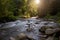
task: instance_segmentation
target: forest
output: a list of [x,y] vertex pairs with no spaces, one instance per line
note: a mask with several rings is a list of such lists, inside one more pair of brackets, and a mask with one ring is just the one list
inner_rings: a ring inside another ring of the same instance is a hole
[[28,18],[36,16],[38,16],[38,18],[46,18],[49,19],[47,18],[52,19],[57,19],[58,22],[60,22],[60,0],[40,0],[42,1],[38,4],[35,3],[34,0],[0,0],[0,22],[6,22],[13,21],[19,18]]

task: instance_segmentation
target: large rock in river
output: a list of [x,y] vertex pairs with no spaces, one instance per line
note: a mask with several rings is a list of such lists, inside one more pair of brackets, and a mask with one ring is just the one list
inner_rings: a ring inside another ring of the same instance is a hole
[[50,28],[47,26],[43,26],[38,30],[41,32],[45,32],[46,30],[46,29]]
[[47,35],[51,34],[56,33],[60,31],[60,28],[50,29],[49,27],[47,30],[46,28],[45,34],[49,34]]
[[33,36],[27,35],[25,33],[21,33],[17,36],[16,40],[35,40],[31,37]]
[[51,36],[46,39],[47,40],[54,40],[54,38],[55,37]]
[[55,30],[53,29],[46,29],[45,34],[49,34],[47,35],[55,33]]

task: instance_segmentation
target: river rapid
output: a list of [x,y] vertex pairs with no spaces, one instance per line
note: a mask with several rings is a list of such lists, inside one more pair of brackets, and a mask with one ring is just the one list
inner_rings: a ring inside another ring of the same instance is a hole
[[[54,26],[52,27],[58,26],[58,23],[56,23],[53,21],[46,21],[42,19],[30,18],[28,19],[23,19],[17,20],[13,22],[9,22],[0,24],[0,39],[3,40],[11,40],[8,38],[13,37],[14,37],[21,33],[24,33],[28,36],[32,36],[32,38],[34,38],[36,40],[40,40],[40,37],[39,36],[41,35],[39,31],[40,28],[44,26]],[[33,29],[29,32],[25,29],[28,29],[29,27]]]

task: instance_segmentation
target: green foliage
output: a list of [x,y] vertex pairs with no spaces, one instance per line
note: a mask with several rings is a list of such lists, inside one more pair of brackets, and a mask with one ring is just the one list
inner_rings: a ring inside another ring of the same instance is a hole
[[27,0],[0,0],[0,22],[12,21],[17,19],[17,17],[25,15],[25,12],[27,12]]
[[[43,5],[39,7],[38,8],[38,4],[37,6],[33,1],[35,0],[0,0],[0,21],[3,22],[15,20],[19,17],[24,17],[28,18],[34,16],[38,16],[36,15],[41,16],[45,17],[43,18],[52,19],[57,19],[58,22],[60,22],[60,12],[58,12],[60,9],[59,10],[60,7],[58,2],[57,1],[58,5],[56,6],[55,2],[50,4],[49,7],[47,7],[48,4],[45,5],[47,6],[42,7],[43,6],[44,4],[45,3],[41,4]],[[56,10],[57,8],[57,14],[53,16],[49,14],[52,12],[53,12],[54,8]],[[48,8],[50,7],[51,5],[51,8]],[[40,8],[40,7],[41,7],[41,11]],[[53,7],[53,11],[52,9]],[[39,9],[39,13],[38,11]],[[52,5],[53,5],[54,6],[52,6]]]
[[49,19],[56,19],[54,20],[58,23],[60,23],[60,12],[57,13],[57,14],[53,16],[48,13],[44,18]]

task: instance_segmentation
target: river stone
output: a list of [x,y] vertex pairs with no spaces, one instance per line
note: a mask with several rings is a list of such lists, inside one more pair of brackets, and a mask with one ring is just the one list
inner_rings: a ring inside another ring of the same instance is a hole
[[38,37],[47,38],[47,35],[41,35]]
[[45,32],[45,30],[49,27],[46,26],[44,26],[40,28],[39,31],[41,32]]
[[21,33],[17,36],[17,39],[22,40],[26,39],[27,36],[25,35],[27,34]]
[[38,40],[46,40],[46,38],[40,37],[40,39]]
[[59,32],[60,30],[60,28],[55,28],[55,32]]
[[27,38],[29,40],[34,40],[34,38],[30,35],[28,35]]
[[54,38],[55,37],[51,36],[46,39],[47,40],[54,40]]
[[31,28],[26,29],[28,32],[30,32],[34,29]]
[[10,37],[9,40],[16,40],[14,37]]
[[32,36],[24,34],[25,33],[21,33],[17,36],[16,40],[34,40]]
[[58,27],[48,26],[43,26],[38,30],[41,32],[45,32],[47,28],[48,29],[54,29]]
[[54,29],[48,28],[47,30],[46,28],[45,34],[51,34],[56,33],[60,31],[60,28],[56,28]]
[[53,29],[46,29],[45,34],[49,34],[47,35],[55,33],[55,30]]
[[21,33],[17,35],[16,40],[25,40],[27,36],[25,35],[27,34]]
[[34,23],[37,24],[39,24],[39,22]]

